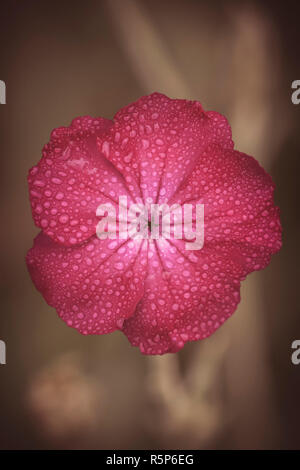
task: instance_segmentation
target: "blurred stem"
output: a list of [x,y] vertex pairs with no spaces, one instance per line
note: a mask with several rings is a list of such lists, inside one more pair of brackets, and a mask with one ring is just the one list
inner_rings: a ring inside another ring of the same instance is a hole
[[180,71],[172,59],[164,43],[155,28],[149,16],[143,10],[141,3],[135,0],[105,0],[109,12],[112,18],[116,33],[126,56],[146,93],[150,93],[154,91],[163,92],[171,96],[178,98],[188,98],[190,95],[190,90],[182,76]]

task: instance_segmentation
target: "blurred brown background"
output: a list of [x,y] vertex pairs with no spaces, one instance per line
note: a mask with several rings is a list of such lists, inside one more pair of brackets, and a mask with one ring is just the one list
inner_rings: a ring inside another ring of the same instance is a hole
[[[291,342],[300,338],[300,322],[298,292],[299,232],[298,187],[300,138],[299,129],[300,106],[291,104],[291,82],[300,78],[299,55],[300,50],[299,13],[296,2],[164,0],[34,1],[1,1],[0,77],[7,85],[7,105],[0,105],[1,193],[1,297],[0,338],[7,344],[7,365],[0,365],[0,449],[77,448],[142,449],[157,448],[300,448],[300,368],[291,364]],[[111,118],[119,108],[152,91],[160,91],[170,96],[200,100],[205,108],[219,111],[227,116],[232,126],[234,140],[238,149],[255,156],[273,177],[277,186],[276,200],[281,209],[285,245],[265,271],[253,274],[243,283],[241,304],[233,317],[208,340],[187,345],[178,354],[159,357],[143,357],[120,332],[100,337],[83,337],[63,323],[35,289],[27,272],[24,257],[38,231],[33,225],[28,198],[26,177],[28,169],[37,162],[53,128],[69,124],[73,117],[87,114]]]

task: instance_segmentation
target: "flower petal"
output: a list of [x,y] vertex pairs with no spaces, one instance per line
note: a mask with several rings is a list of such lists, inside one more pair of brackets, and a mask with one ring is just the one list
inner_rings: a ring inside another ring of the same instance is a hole
[[67,246],[74,245],[83,241],[95,234],[97,222],[96,210],[99,205],[109,202],[114,205],[118,204],[118,194],[127,195],[126,183],[121,175],[105,157],[101,150],[101,136],[113,123],[104,119],[93,119],[88,117],[74,119],[70,127],[62,127],[54,130],[51,135],[51,141],[43,148],[43,157],[38,164],[29,171],[28,179],[33,217],[36,225],[55,241]]
[[240,152],[222,149],[218,146],[209,146],[182,188],[181,187],[169,204],[204,204],[204,222],[205,230],[204,245],[215,246],[220,252],[225,247],[226,251],[231,250],[233,256],[237,253],[245,268],[245,275],[254,270],[263,269],[269,262],[270,255],[276,253],[281,247],[281,226],[279,216],[279,209],[275,206],[273,201],[274,185],[271,178],[258,163],[254,158]]
[[65,247],[54,242],[47,236],[42,231],[35,239],[33,248],[27,253],[27,265],[33,281],[37,289],[41,292],[48,304],[55,308],[62,319],[70,326],[75,328],[84,334],[99,334],[108,333],[122,327],[124,319],[132,315],[138,302],[143,295],[146,258],[143,254],[143,241],[105,240],[100,240],[95,236],[79,246],[73,247]]
[[123,331],[134,346],[138,346],[143,354],[163,354],[167,352],[175,352],[182,348],[186,341],[204,339],[213,333],[234,312],[240,299],[240,280],[243,274],[243,268],[227,254],[227,258],[218,254],[214,249],[204,248],[198,257],[192,251],[187,255],[183,246],[183,240],[178,240],[173,242],[165,240],[152,243],[149,249],[148,264],[148,274],[145,284],[145,293],[136,310],[135,314],[124,322]]
[[155,93],[151,95],[142,97],[136,102],[120,110],[114,118],[114,126],[109,129],[104,139],[104,150],[106,150],[106,156],[122,173],[136,199],[141,198],[145,203],[149,197],[151,202],[166,202],[190,173],[195,165],[197,160],[209,143],[217,142],[225,148],[232,148],[231,131],[226,119],[216,112],[204,112],[199,102],[175,99],[171,99],[159,93]]

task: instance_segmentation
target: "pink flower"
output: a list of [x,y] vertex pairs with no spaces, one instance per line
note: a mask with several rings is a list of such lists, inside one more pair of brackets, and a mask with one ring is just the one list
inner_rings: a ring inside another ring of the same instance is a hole
[[[121,329],[132,344],[146,354],[161,354],[179,351],[186,342],[207,338],[235,311],[240,299],[240,283],[251,271],[263,269],[281,246],[281,228],[278,209],[273,202],[274,185],[270,177],[252,157],[234,150],[229,123],[223,116],[213,111],[205,112],[197,101],[174,100],[155,92],[120,110],[112,121],[100,118],[83,117],[74,119],[70,127],[60,127],[52,132],[50,142],[43,148],[43,156],[39,163],[30,170],[28,180],[34,222],[41,230],[27,256],[28,269],[36,287],[64,321],[84,334],[106,334]],[[163,240],[99,239],[95,233],[99,219],[96,214],[99,204],[110,203],[117,206],[119,195],[126,195],[130,203],[141,202],[205,204],[205,232],[204,245],[201,250],[186,251],[184,239]]]

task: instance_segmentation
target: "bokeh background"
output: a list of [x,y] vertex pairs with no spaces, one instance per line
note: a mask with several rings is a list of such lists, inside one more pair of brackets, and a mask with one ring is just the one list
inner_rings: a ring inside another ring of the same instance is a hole
[[[300,448],[300,368],[291,363],[291,342],[300,338],[299,285],[299,156],[300,144],[299,125],[300,107],[291,103],[291,82],[300,78],[299,8],[297,2],[249,1],[147,0],[25,1],[1,1],[0,58],[0,78],[7,84],[7,105],[0,105],[1,197],[1,289],[0,338],[7,344],[7,365],[0,365],[0,449],[66,449],[263,448]],[[119,108],[152,91],[160,91],[170,96],[200,100],[205,109],[216,110],[226,115],[232,126],[234,140],[237,148],[256,157],[272,176],[276,184],[276,201],[281,209],[285,245],[266,270],[251,274],[242,285],[242,301],[233,317],[207,341],[187,344],[178,354],[144,358],[119,331],[102,337],[83,337],[63,323],[35,289],[27,272],[24,258],[38,229],[33,226],[28,198],[26,178],[28,169],[37,162],[53,128],[69,124],[74,117],[87,114],[111,118]]]

